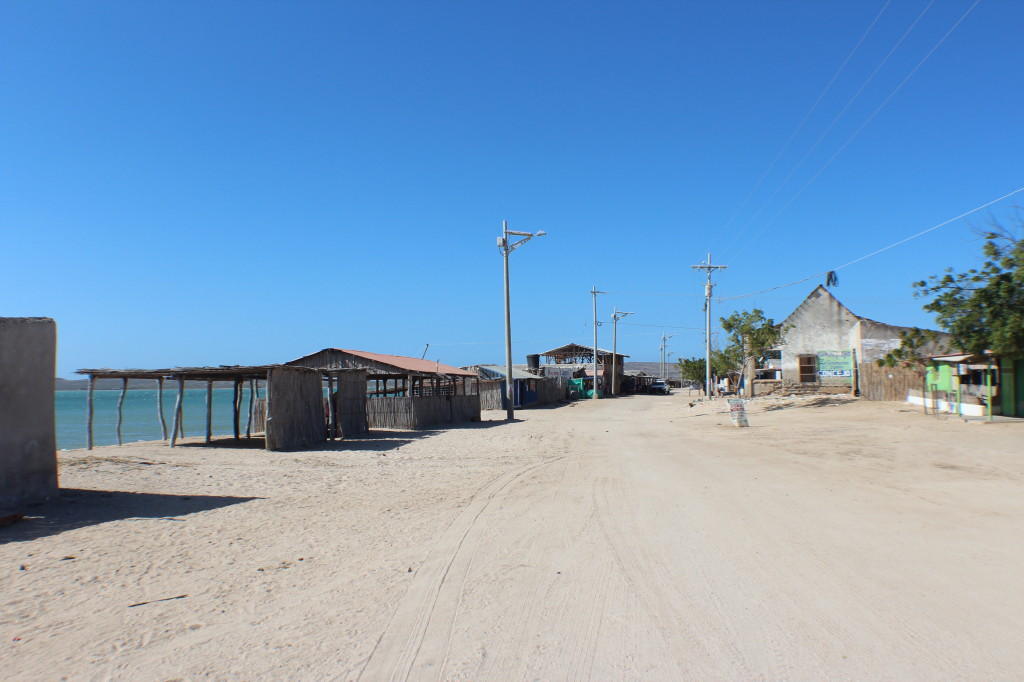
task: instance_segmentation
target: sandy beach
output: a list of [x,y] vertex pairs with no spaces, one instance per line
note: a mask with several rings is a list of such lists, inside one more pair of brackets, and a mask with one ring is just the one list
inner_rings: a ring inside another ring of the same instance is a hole
[[849,679],[860,680],[1011,679],[1024,672],[1024,423],[985,424],[925,415],[908,405],[825,398],[761,399],[749,404],[750,429],[732,428],[722,402],[695,404],[687,395],[640,396],[519,412],[520,422],[505,424],[500,413],[485,413],[484,422],[442,432],[383,432],[314,452],[274,453],[253,449],[145,443],[60,453],[62,501],[28,509],[29,518],[0,530],[0,656],[7,679],[311,679],[374,680]]

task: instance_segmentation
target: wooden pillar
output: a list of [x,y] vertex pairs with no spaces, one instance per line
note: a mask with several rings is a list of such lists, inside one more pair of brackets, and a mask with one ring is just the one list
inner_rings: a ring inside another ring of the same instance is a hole
[[93,449],[93,427],[94,405],[93,403],[95,376],[91,374],[89,378],[87,413],[87,449],[89,450]]
[[211,442],[212,430],[212,410],[213,384],[212,380],[207,380],[206,401],[206,418],[205,443],[208,444]]
[[123,412],[123,407],[128,385],[128,378],[122,378],[122,389],[118,403],[118,408],[117,427],[116,425],[118,445],[122,445],[122,434]]
[[334,390],[334,376],[329,373],[327,378],[328,386],[328,437],[333,440],[337,434],[337,423]]
[[240,389],[241,381],[236,379],[233,383],[233,431],[234,439],[237,440],[240,438],[240,399],[241,393]]
[[163,407],[163,377],[158,377],[157,381],[158,383],[158,392],[157,401],[159,421],[161,426],[162,439],[166,441],[168,437],[166,420]]
[[249,390],[250,392],[248,410],[248,417],[246,427],[246,439],[251,438],[251,426],[253,418],[255,401],[256,387],[256,379],[250,379],[249,384]]
[[174,447],[179,434],[183,436],[182,411],[182,406],[185,380],[182,378],[178,378],[178,390],[174,414],[174,420],[172,428],[172,433],[170,443],[170,447]]

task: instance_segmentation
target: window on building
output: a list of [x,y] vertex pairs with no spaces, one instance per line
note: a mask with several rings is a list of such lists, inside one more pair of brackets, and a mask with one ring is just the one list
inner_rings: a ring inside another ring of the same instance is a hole
[[815,355],[802,355],[798,357],[800,381],[802,383],[813,383],[817,381],[817,359]]

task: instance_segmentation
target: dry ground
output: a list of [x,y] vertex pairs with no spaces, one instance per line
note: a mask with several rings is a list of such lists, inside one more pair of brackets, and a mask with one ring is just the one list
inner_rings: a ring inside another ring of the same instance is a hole
[[565,679],[588,680],[649,679],[1010,679],[1024,675],[1024,424],[977,424],[929,416],[895,403],[763,399],[750,406],[751,429],[733,429],[721,408],[675,397],[637,396],[521,413],[519,423],[488,422],[443,432],[391,433],[317,452],[277,453],[224,447],[137,445],[61,453],[63,501],[26,510],[31,518],[0,530],[0,661],[7,679]]

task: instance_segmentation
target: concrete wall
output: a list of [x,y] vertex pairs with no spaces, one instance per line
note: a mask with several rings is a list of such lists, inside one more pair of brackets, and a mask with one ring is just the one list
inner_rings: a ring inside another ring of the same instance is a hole
[[41,501],[55,496],[58,491],[55,428],[54,390],[56,362],[56,324],[50,318],[0,318],[0,508],[13,508],[25,503]]
[[[821,353],[842,353],[852,351],[851,332],[861,320],[822,287],[817,287],[783,323],[786,329],[783,343],[780,347],[782,351],[781,365],[783,382],[787,385],[800,385],[799,355],[817,355]],[[815,384],[803,384],[804,387],[821,386],[844,387],[852,386],[852,372],[850,377],[819,377]]]

